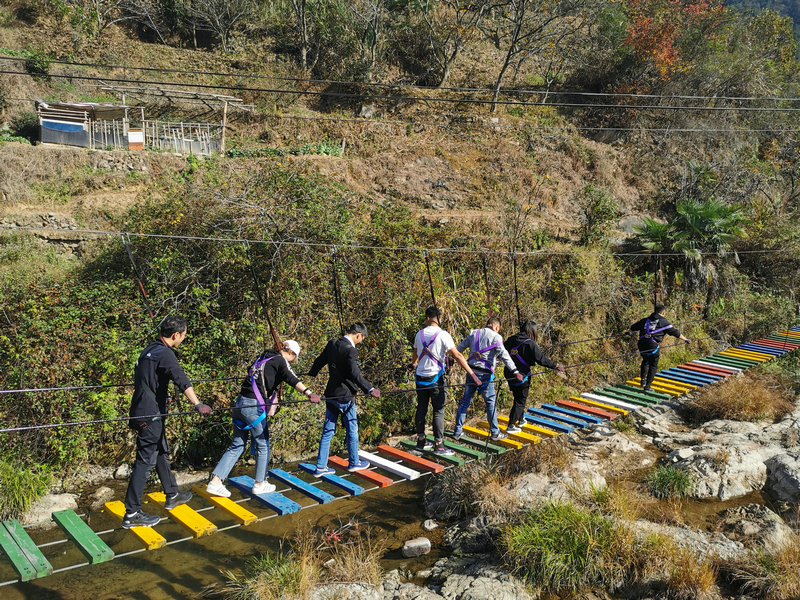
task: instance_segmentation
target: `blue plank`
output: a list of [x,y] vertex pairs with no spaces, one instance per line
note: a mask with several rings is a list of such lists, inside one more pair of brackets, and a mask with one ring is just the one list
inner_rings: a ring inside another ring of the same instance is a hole
[[538,425],[564,433],[569,433],[575,430],[574,428],[567,425],[529,414],[523,414],[524,418],[531,423]]
[[[335,486],[336,486],[352,495],[358,495],[364,492],[364,488],[348,480],[336,475],[322,475],[320,479]],[[316,469],[316,465],[311,463],[300,463],[298,468],[312,475]]]
[[763,346],[756,344],[751,343],[747,343],[736,347],[736,348],[744,350],[750,350],[756,352],[773,355],[774,356],[780,356],[786,353],[787,351],[767,346]]
[[697,377],[693,375],[676,371],[673,369],[668,369],[660,371],[657,375],[671,378],[676,381],[686,382],[698,386],[702,387],[714,381],[701,377]]
[[678,375],[683,375],[688,377],[692,377],[701,381],[708,383],[712,383],[724,378],[719,375],[715,375],[705,374],[697,372],[687,369],[683,369],[679,367],[674,367],[666,370],[668,372],[672,372]]
[[[683,383],[701,387],[705,386],[707,382],[702,382],[685,377],[674,374],[669,373],[665,371],[660,371],[656,373],[656,377],[660,377],[678,383]],[[657,385],[657,381],[654,381],[654,385]]]
[[528,408],[528,413],[535,416],[539,416],[561,422],[577,428],[582,428],[586,426],[586,422],[563,415],[536,408]]
[[603,421],[603,419],[585,413],[574,411],[554,405],[547,404],[543,404],[542,408],[549,410],[547,411],[555,412],[566,415],[573,418],[580,419],[589,423],[599,423]]
[[322,504],[326,504],[336,499],[334,496],[300,479],[281,469],[270,469],[269,476],[287,485]]
[[286,497],[276,492],[259,495],[253,495],[251,489],[254,483],[253,479],[248,476],[240,476],[238,477],[233,477],[228,480],[230,484],[241,492],[252,497],[254,499],[263,504],[280,515],[290,514],[297,512],[302,508],[301,505]]

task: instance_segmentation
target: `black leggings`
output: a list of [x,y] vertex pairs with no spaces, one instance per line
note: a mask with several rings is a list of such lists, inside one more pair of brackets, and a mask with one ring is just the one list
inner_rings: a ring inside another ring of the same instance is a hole
[[643,387],[649,388],[651,385],[656,373],[661,352],[657,351],[655,353],[645,354],[642,355],[642,360],[640,372],[641,382]]
[[520,385],[508,385],[512,393],[514,402],[509,417],[509,426],[516,425],[521,422],[521,424],[525,424],[523,416],[525,410],[531,382],[527,381]]

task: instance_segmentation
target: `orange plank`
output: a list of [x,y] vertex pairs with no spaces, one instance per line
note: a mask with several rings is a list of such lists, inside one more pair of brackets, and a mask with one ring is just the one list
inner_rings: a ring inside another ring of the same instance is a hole
[[425,469],[434,473],[438,473],[444,471],[444,466],[439,464],[414,455],[399,449],[386,445],[379,445],[377,448],[378,452],[404,461],[417,467]]
[[[381,488],[386,487],[392,484],[394,480],[367,469],[355,472],[352,474],[379,486]],[[329,463],[346,470],[348,467],[348,461],[336,456],[329,456]]]
[[554,403],[561,407],[584,412],[588,414],[606,419],[614,419],[620,415],[609,412],[582,404],[573,402],[566,400],[559,400]]

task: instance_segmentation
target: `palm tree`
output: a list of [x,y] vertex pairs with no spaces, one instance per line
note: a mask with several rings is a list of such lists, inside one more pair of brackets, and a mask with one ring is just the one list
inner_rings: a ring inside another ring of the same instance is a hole
[[673,229],[672,223],[662,223],[646,217],[643,217],[641,225],[634,225],[633,229],[636,234],[637,239],[643,248],[657,253],[656,257],[656,270],[654,276],[654,282],[655,286],[654,295],[654,304],[658,304],[657,293],[657,289],[664,289],[663,281],[664,279],[662,269],[662,252],[671,248],[672,242],[671,236]]
[[[736,239],[748,236],[743,226],[746,222],[746,218],[737,207],[729,206],[714,198],[702,201],[687,199],[679,200],[676,207],[677,215],[672,224],[674,229],[672,250],[683,253],[690,260],[702,262],[702,252],[710,250],[714,252],[720,257],[724,257]],[[734,252],[735,264],[739,263],[738,255]]]

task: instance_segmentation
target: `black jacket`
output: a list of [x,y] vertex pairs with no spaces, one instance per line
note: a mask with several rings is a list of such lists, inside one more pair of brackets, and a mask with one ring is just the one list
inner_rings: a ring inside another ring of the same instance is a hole
[[[267,350],[257,357],[252,364],[264,358],[274,357],[263,365],[263,383],[260,375],[256,372],[256,380],[263,398],[267,400],[278,387],[281,383],[286,382],[293,387],[297,385],[300,381],[288,363],[278,351],[274,350]],[[254,399],[256,398],[251,382],[249,374],[243,379],[240,395]]]
[[353,398],[360,387],[367,394],[374,386],[363,377],[357,362],[358,352],[354,345],[344,337],[329,341],[322,353],[315,360],[309,372],[310,377],[316,376],[325,365],[329,365],[329,379],[324,394],[327,399],[345,402]]
[[142,352],[136,362],[134,374],[134,391],[131,408],[129,413],[130,417],[138,417],[166,413],[166,402],[169,391],[169,382],[173,380],[180,393],[192,386],[180,365],[173,349],[167,345],[159,338],[150,343]]
[[[508,338],[504,343],[504,346],[511,356],[521,374],[526,375],[530,372],[532,367],[536,364],[552,369],[557,368],[557,363],[553,361],[545,355],[534,341],[525,332],[520,332]],[[504,374],[505,379],[510,379],[515,376],[505,367]],[[524,363],[519,359],[521,358],[526,362]],[[516,351],[512,350],[517,347]]]
[[[666,318],[654,313],[645,319],[641,319],[631,326],[629,330],[641,332],[637,345],[640,351],[651,351],[656,349],[667,334],[676,337],[680,337],[680,332],[670,324]],[[653,331],[659,329],[668,328],[653,334],[648,337],[641,337],[645,332],[646,323],[649,319],[649,331]]]

